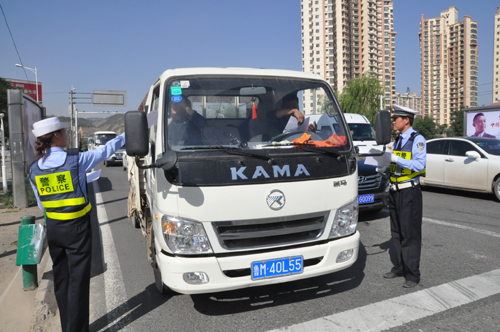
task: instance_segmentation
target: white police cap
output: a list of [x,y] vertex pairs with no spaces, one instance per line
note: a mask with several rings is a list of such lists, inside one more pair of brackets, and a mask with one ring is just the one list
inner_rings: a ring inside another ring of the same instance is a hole
[[32,131],[35,136],[38,137],[42,136],[46,134],[51,133],[60,129],[65,128],[69,126],[69,124],[65,123],[61,123],[59,119],[56,117],[52,117],[50,118],[45,119],[35,122],[33,125],[33,129]]
[[409,117],[414,118],[414,116],[418,114],[418,112],[414,110],[407,107],[401,106],[394,104],[393,105],[393,113],[391,116],[392,118],[403,117]]

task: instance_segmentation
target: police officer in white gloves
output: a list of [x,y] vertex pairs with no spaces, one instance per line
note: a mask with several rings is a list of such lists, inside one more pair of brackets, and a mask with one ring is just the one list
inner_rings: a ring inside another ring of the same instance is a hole
[[420,283],[420,263],[423,207],[422,202],[422,195],[419,178],[425,176],[426,158],[426,142],[424,137],[412,128],[413,121],[417,112],[409,108],[393,104],[393,130],[399,131],[400,135],[394,143],[391,156],[390,175],[390,196],[389,203],[392,239],[396,250],[397,261],[389,273],[383,274],[384,278],[391,279],[404,276],[405,280],[403,287],[412,288]]
[[89,298],[91,255],[92,244],[91,239],[90,212],[92,208],[87,193],[86,173],[92,170],[92,168],[109,157],[125,143],[125,134],[120,135],[110,141],[102,148],[86,152],[79,152],[75,149],[63,150],[67,145],[67,138],[65,129],[68,125],[60,122],[58,118],[54,117],[39,121],[33,124],[33,133],[37,138],[35,150],[38,154],[38,160],[32,163],[29,169],[29,176],[39,207],[46,210],[47,237],[50,255],[53,262],[54,285],[56,298],[60,314],[62,331],[89,331]]

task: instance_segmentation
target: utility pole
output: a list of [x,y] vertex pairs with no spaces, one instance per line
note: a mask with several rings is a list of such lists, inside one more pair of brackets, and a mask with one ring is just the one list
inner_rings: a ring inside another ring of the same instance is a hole
[[[73,115],[74,109],[73,98],[74,88],[72,88],[69,93],[70,93],[70,126],[72,133],[73,131]],[[72,146],[72,135],[70,135],[70,139],[69,146]]]

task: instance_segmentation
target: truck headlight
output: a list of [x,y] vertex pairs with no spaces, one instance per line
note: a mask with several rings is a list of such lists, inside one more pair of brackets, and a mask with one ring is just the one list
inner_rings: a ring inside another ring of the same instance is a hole
[[352,234],[356,231],[358,220],[359,206],[356,198],[354,201],[343,206],[337,209],[329,237],[330,239],[335,238],[346,236]]
[[201,223],[163,215],[162,218],[162,229],[165,241],[174,254],[204,254],[213,252],[203,226]]

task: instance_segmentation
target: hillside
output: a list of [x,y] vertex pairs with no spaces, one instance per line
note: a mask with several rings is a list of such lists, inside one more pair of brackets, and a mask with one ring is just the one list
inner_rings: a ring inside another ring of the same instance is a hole
[[[113,131],[119,134],[124,132],[124,114],[116,114],[106,118],[78,118],[78,128],[81,133],[83,138],[90,137],[94,131]],[[69,124],[71,120],[70,117],[62,116],[58,116],[59,120]],[[46,117],[51,117],[54,115],[49,115]]]

